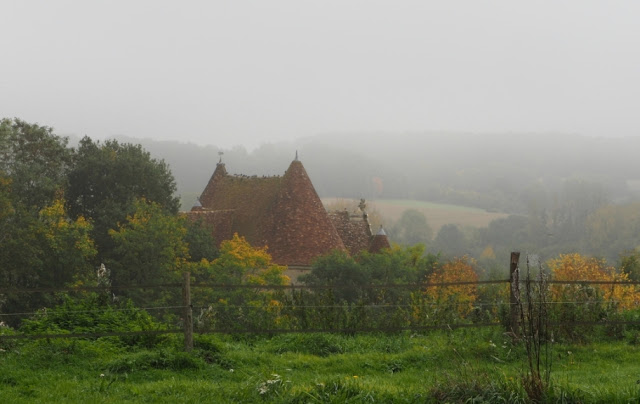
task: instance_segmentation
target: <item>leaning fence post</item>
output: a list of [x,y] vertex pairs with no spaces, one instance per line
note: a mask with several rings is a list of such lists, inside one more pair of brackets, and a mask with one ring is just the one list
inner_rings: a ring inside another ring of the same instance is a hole
[[510,276],[509,280],[510,288],[510,327],[512,332],[517,336],[519,335],[519,310],[518,303],[519,283],[518,268],[520,252],[511,252],[510,269]]
[[191,300],[190,293],[190,272],[184,272],[183,275],[183,286],[182,290],[183,300],[183,320],[184,336],[185,350],[190,352],[193,348],[193,320]]

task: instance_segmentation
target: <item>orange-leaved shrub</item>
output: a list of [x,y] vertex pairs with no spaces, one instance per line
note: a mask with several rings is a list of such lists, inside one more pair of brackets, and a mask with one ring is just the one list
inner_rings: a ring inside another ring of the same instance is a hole
[[[640,290],[634,285],[598,284],[552,284],[551,289],[551,297],[554,302],[566,304],[581,304],[591,302],[599,299],[619,311],[637,307],[640,302]],[[605,260],[585,256],[575,253],[573,254],[562,254],[557,258],[549,260],[547,264],[551,271],[554,281],[592,281],[615,282],[629,282],[627,273],[618,272],[613,266],[607,266]]]
[[549,311],[552,323],[556,324],[556,335],[561,338],[567,338],[573,340],[582,340],[596,336],[593,327],[596,323],[606,325],[603,330],[609,335],[618,335],[622,331],[613,324],[608,322],[619,320],[624,311],[636,307],[640,299],[640,293],[636,285],[625,285],[606,283],[599,284],[587,283],[587,281],[616,282],[628,282],[628,275],[617,271],[603,260],[595,258],[585,257],[579,254],[565,254],[546,262],[552,273],[552,281],[572,281],[577,283],[565,284],[551,284],[550,291],[552,304]]
[[475,260],[465,256],[461,258],[456,258],[436,268],[427,278],[429,285],[446,284],[441,286],[428,286],[426,293],[428,299],[433,305],[434,309],[434,313],[439,320],[450,319],[454,317],[463,318],[467,316],[473,309],[474,303],[478,297],[477,284],[455,284],[459,282],[478,282],[478,277],[474,268]]

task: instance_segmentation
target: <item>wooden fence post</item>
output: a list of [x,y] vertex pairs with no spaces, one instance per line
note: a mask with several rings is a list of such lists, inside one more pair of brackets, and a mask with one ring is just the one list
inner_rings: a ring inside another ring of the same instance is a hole
[[518,305],[519,283],[519,273],[518,268],[520,252],[511,252],[510,267],[510,277],[509,281],[510,285],[510,327],[512,332],[517,336],[519,335],[519,309]]
[[185,350],[190,352],[193,348],[193,318],[191,301],[190,292],[190,272],[185,272],[183,275],[183,286],[182,290],[183,298],[183,322],[184,336]]

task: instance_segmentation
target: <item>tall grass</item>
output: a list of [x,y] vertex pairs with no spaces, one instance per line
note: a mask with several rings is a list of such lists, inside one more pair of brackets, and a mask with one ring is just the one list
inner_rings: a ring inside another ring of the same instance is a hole
[[[261,337],[202,335],[196,336],[194,350],[189,353],[182,352],[182,339],[172,334],[152,347],[123,345],[112,339],[22,341],[0,353],[0,402],[197,402],[257,402],[264,403],[353,402],[529,402],[520,377],[527,368],[526,351],[497,328],[477,330],[438,331],[427,334],[369,334],[352,336],[333,334],[296,334]],[[577,345],[557,344],[553,346],[554,371],[546,401],[623,402],[638,400],[637,365],[640,361],[640,347],[621,341]]]

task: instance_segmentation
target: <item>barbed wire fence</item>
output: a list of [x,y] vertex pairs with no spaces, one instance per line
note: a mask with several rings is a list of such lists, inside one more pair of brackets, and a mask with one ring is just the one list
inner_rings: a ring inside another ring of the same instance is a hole
[[[106,286],[86,286],[55,288],[0,288],[0,295],[7,294],[27,295],[31,293],[88,292],[112,293],[125,290],[182,290],[182,304],[135,307],[148,312],[180,312],[180,326],[159,330],[27,334],[15,333],[0,336],[0,340],[33,339],[122,337],[140,335],[184,334],[185,350],[193,349],[193,334],[227,334],[338,333],[420,331],[443,329],[493,327],[500,326],[517,334],[520,321],[516,294],[521,281],[519,275],[519,253],[511,253],[510,279],[410,284],[377,284],[357,285],[358,289],[365,291],[378,290],[387,295],[392,291],[409,292],[394,301],[370,302],[349,302],[331,300],[333,292],[347,290],[354,287],[345,285],[266,285],[201,283],[191,284],[191,273],[183,273],[183,283]],[[429,296],[428,290],[468,286],[479,287],[493,285],[509,285],[509,291],[502,301],[477,301],[472,303],[476,312],[491,311],[495,313],[501,309],[505,312],[503,321],[498,321],[500,316],[486,317],[478,316],[472,320],[451,318],[429,321],[418,317],[416,321],[406,320],[412,316],[429,316],[445,306],[455,311],[458,306],[467,306],[468,302],[442,302],[431,300],[415,300],[415,296]],[[290,322],[274,328],[277,321],[258,321],[269,316],[272,311],[288,314],[296,313],[303,317],[311,317],[309,311],[318,311],[329,319],[320,327],[308,321]],[[548,285],[583,285],[639,286],[640,282],[598,281],[559,281],[547,280]],[[605,321],[576,321],[571,324],[583,326],[602,325],[640,325],[640,321],[609,320]],[[193,305],[194,290],[203,290],[211,296],[218,294],[219,299],[203,305]],[[232,303],[225,301],[224,296],[242,292],[256,292],[254,296],[263,296],[263,300],[243,301],[241,296]],[[28,312],[0,313],[0,323],[9,318],[25,318],[41,315],[42,311]],[[588,305],[598,303],[587,301],[547,301],[548,305]],[[278,293],[279,300],[269,300],[267,296],[259,293],[267,290]],[[215,321],[207,325],[202,319],[208,315],[216,320],[223,317],[226,321]],[[97,312],[101,310],[75,310],[67,313],[83,314]],[[125,311],[131,308],[109,308],[113,311]],[[368,326],[364,324],[369,318],[376,326]],[[550,322],[550,326],[568,325]],[[249,317],[255,321],[240,321]],[[199,312],[194,321],[194,311]],[[359,322],[357,316],[366,319]]]

